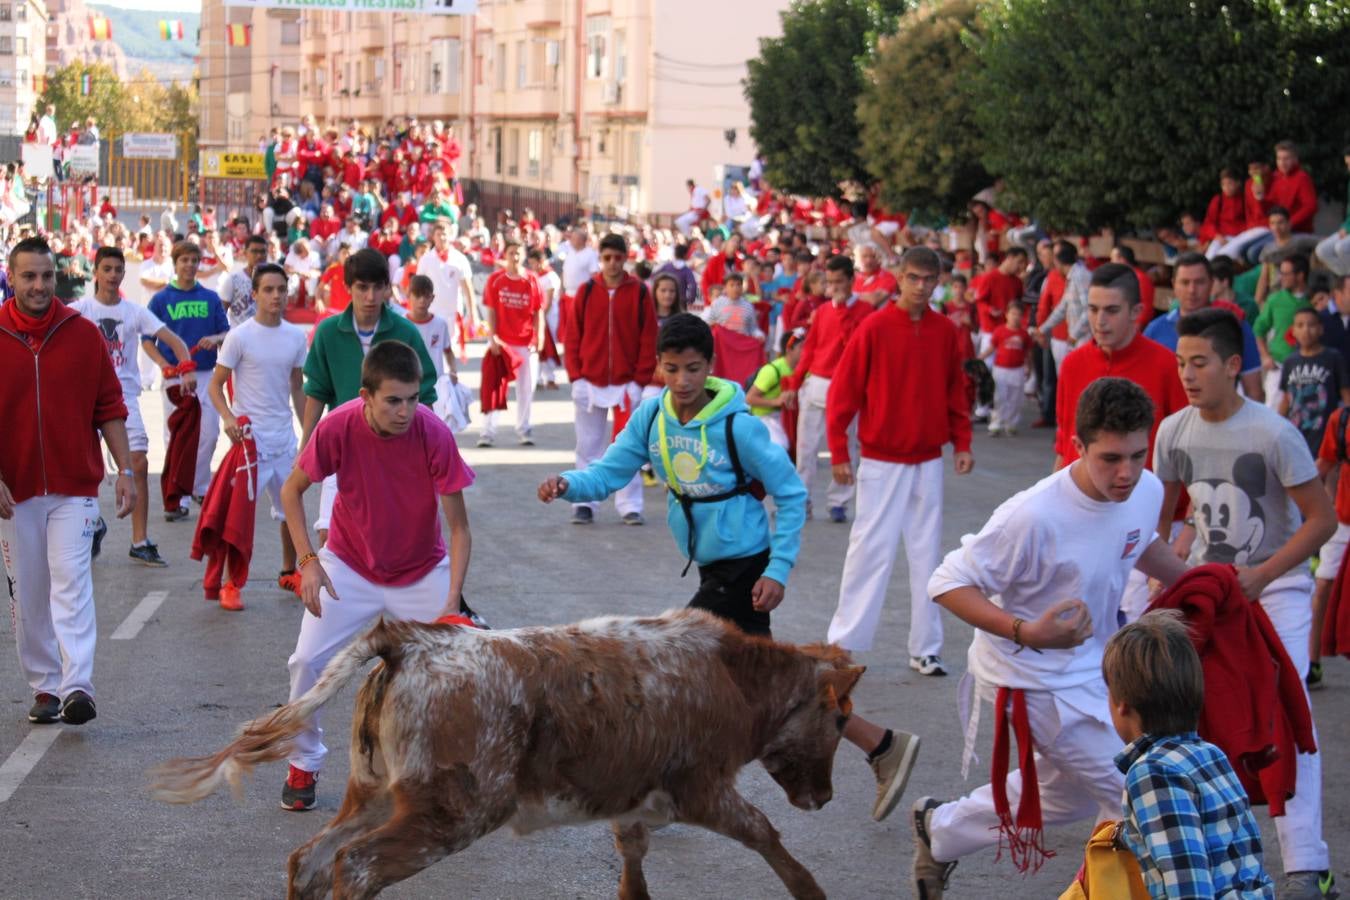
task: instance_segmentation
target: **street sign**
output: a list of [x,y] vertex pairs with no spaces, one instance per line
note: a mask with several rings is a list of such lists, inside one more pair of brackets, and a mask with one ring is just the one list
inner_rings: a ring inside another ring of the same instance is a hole
[[99,170],[99,144],[94,142],[89,144],[78,144],[66,149],[64,158],[68,172],[72,175],[97,175]]
[[267,177],[264,154],[256,153],[243,153],[212,151],[201,151],[200,173],[203,177],[231,179],[265,180]]
[[121,136],[122,144],[121,154],[124,159],[161,159],[172,160],[178,157],[178,143],[176,135],[160,133],[127,133]]
[[444,15],[472,15],[478,11],[478,0],[224,0],[225,6],[303,10],[319,13],[328,12],[357,12]]

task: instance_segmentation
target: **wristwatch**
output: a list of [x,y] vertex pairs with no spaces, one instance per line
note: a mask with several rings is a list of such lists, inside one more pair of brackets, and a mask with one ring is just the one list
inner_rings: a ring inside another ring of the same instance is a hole
[[130,478],[134,477],[134,470],[129,468],[119,470],[118,475]]

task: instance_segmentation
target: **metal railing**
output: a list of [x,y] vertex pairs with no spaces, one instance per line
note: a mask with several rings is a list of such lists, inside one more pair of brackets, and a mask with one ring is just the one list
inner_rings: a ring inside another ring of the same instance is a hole
[[499,212],[508,208],[518,219],[525,208],[532,209],[539,222],[556,224],[576,220],[580,205],[577,194],[550,191],[505,183],[471,179],[460,179],[465,203],[477,203],[479,213],[492,228]]

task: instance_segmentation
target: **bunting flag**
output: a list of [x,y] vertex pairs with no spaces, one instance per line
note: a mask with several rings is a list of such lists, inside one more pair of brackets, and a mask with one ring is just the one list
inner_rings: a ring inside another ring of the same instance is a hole
[[81,75],[80,86],[80,91],[82,96],[89,96],[91,92],[91,85],[92,83],[90,74],[86,73],[86,74]]
[[166,40],[182,40],[184,36],[183,23],[179,20],[159,20],[159,28],[161,39]]
[[89,16],[89,27],[90,39],[95,41],[112,39],[112,29],[111,22],[105,16]]
[[241,24],[230,24],[228,27],[228,36],[227,45],[233,47],[243,47],[251,45],[251,25]]

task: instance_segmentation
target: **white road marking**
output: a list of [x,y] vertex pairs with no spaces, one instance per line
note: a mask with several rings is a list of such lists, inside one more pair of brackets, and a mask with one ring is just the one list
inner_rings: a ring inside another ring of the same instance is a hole
[[19,746],[0,767],[0,804],[8,800],[50,747],[60,736],[63,731],[61,727],[50,725],[33,729]]
[[149,592],[128,615],[111,636],[111,640],[130,640],[135,638],[141,629],[169,595],[168,591],[161,590]]

